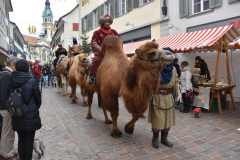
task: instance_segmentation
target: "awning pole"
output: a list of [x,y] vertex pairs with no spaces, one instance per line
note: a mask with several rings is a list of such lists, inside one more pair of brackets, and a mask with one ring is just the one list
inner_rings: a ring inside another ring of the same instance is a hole
[[215,67],[215,76],[214,83],[217,84],[218,82],[219,68],[220,61],[221,51],[221,42],[219,42],[216,46],[217,55]]
[[224,41],[224,45],[222,46],[224,46],[225,56],[225,63],[226,67],[227,75],[228,84],[231,85],[232,83],[231,73],[230,69],[229,58],[229,54],[227,45],[226,41]]

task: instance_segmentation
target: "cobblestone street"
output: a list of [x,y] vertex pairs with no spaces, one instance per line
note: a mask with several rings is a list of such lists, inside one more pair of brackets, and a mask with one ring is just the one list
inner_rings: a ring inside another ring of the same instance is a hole
[[[218,160],[235,160],[239,159],[240,153],[240,131],[236,130],[240,127],[240,116],[239,111],[234,113],[225,113],[221,116],[217,114],[203,113],[200,119],[196,119],[190,114],[183,114],[176,110],[177,124],[172,130],[169,137],[175,144],[172,150],[161,145],[158,150],[151,148],[151,133],[150,126],[147,122],[147,119],[142,119],[137,122],[136,129],[134,135],[130,136],[125,133],[120,139],[115,139],[110,136],[110,126],[104,124],[104,117],[101,110],[97,107],[96,100],[96,96],[93,106],[93,120],[86,120],[85,117],[88,109],[83,107],[79,104],[70,104],[70,99],[61,95],[54,89],[44,89],[43,94],[43,104],[41,110],[41,114],[43,122],[43,128],[38,132],[37,137],[44,141],[46,148],[46,159],[49,160],[132,160]],[[130,118],[122,103],[120,109],[119,125],[121,130]]]

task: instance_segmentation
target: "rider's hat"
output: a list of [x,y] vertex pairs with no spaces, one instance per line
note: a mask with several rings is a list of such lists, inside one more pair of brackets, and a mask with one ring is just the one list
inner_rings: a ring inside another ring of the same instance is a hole
[[100,26],[102,26],[106,23],[108,22],[108,23],[112,24],[113,22],[113,18],[109,15],[105,15],[101,17],[100,18],[99,22]]

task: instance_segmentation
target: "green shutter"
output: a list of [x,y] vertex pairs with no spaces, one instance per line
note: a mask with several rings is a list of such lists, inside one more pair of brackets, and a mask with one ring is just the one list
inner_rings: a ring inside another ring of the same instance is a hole
[[229,0],[229,2],[230,4],[236,2],[240,2],[240,0]]
[[187,17],[189,14],[189,2],[192,0],[188,1],[190,0],[179,0],[179,10],[180,18]]
[[130,12],[133,8],[133,0],[127,0],[127,12]]
[[222,0],[210,0],[210,8],[215,8],[223,6],[222,5]]
[[139,6],[139,0],[134,0],[133,8],[134,6],[134,8],[138,8]]

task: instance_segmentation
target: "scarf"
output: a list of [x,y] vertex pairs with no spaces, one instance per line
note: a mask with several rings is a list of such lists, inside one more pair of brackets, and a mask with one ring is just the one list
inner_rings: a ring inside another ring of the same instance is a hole
[[169,64],[165,65],[165,66],[160,76],[160,84],[168,84],[171,80],[172,78],[173,64]]
[[109,27],[110,28],[102,27],[101,26],[100,31],[107,35],[113,35],[114,34],[111,28]]

